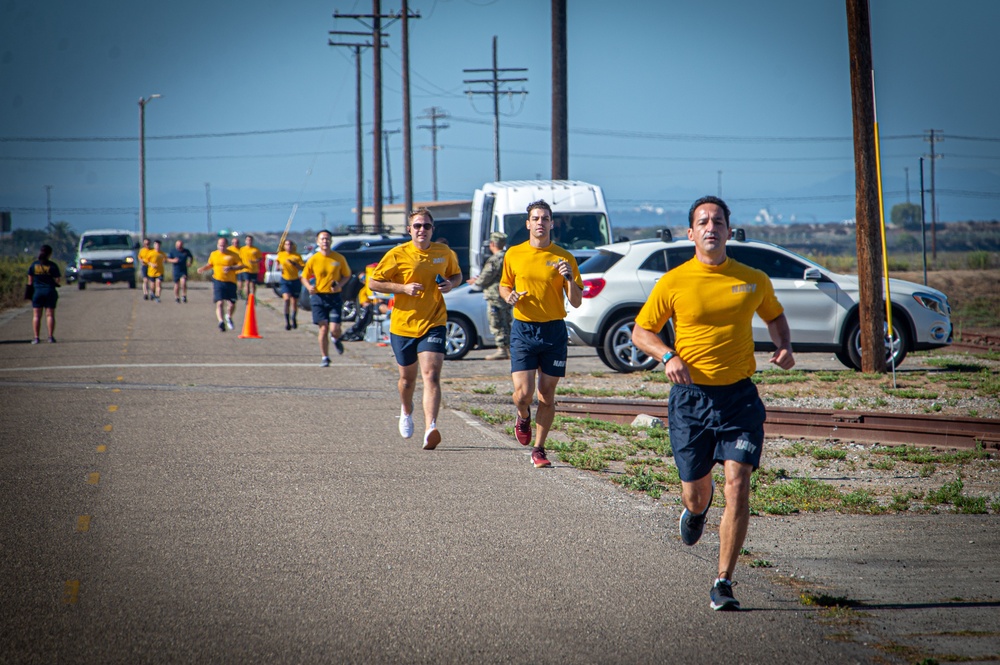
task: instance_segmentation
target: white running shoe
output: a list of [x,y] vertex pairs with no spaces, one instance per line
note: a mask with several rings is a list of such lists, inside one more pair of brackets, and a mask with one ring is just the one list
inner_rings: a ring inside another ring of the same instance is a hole
[[227,317],[226,320],[226,324],[229,330],[233,330],[234,329],[234,325],[233,321],[231,317]]
[[433,425],[426,431],[424,439],[423,450],[434,450],[441,441],[441,435],[438,429]]
[[399,430],[400,434],[404,439],[408,439],[412,437],[414,432],[414,427],[412,414],[405,414],[401,408],[401,413],[399,417]]

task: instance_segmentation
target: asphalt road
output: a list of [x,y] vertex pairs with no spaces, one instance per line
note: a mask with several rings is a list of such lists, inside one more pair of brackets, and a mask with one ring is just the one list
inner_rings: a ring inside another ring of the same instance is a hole
[[[792,588],[755,569],[740,567],[736,591],[747,612],[718,614],[709,609],[708,590],[716,569],[716,537],[688,549],[676,537],[676,516],[568,466],[536,471],[521,446],[446,405],[438,421],[444,440],[435,452],[421,451],[422,417],[411,441],[397,435],[396,369],[388,348],[355,342],[326,369],[320,367],[314,328],[304,314],[299,330],[285,331],[273,297],[262,293],[256,317],[262,339],[238,339],[245,306],[239,305],[236,331],[218,332],[206,284],[197,283],[187,304],[151,303],[124,287],[63,288],[55,344],[30,345],[30,309],[0,315],[0,627],[0,663],[325,663],[329,662],[734,663],[868,663],[886,654],[858,641],[830,639],[842,629],[816,621]],[[777,520],[751,531],[759,546],[795,541],[796,528]],[[797,531],[804,552],[845,545],[834,519],[819,538]],[[997,624],[996,582],[969,609]],[[996,558],[997,530],[984,528],[982,538]],[[815,575],[834,584],[845,571],[834,566]]]

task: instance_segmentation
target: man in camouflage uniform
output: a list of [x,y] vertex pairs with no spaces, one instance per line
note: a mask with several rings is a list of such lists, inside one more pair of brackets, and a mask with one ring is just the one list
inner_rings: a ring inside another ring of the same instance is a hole
[[512,319],[512,307],[500,297],[499,284],[502,276],[505,251],[506,235],[501,232],[493,232],[490,236],[490,249],[492,254],[477,277],[469,279],[469,283],[482,290],[488,306],[488,316],[490,329],[498,350],[484,358],[487,360],[496,360],[509,359],[509,343]]

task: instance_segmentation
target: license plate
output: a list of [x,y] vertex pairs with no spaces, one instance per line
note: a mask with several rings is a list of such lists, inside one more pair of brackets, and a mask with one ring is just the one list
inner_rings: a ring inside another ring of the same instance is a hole
[[102,279],[106,280],[110,280],[113,279],[114,275],[112,272],[103,272],[102,275]]

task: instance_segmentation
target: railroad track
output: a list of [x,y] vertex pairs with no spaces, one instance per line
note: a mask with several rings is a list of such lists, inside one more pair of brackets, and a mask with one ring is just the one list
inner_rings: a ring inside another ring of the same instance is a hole
[[966,332],[961,334],[961,339],[955,339],[949,348],[976,353],[981,353],[993,351],[1000,351],[1000,336],[991,334]]
[[[838,410],[820,410],[768,407],[764,433],[770,437],[802,438],[828,440],[832,439],[889,445],[910,445],[970,449],[981,443],[986,450],[1000,451],[1000,420],[951,416],[920,415]],[[628,424],[639,414],[654,416],[667,422],[667,403],[647,400],[609,400],[559,397],[556,403],[556,413]]]

